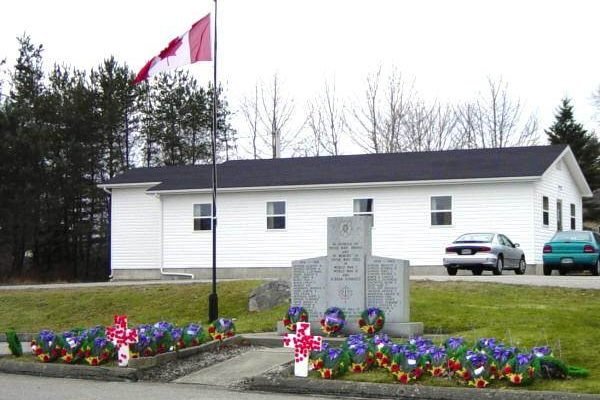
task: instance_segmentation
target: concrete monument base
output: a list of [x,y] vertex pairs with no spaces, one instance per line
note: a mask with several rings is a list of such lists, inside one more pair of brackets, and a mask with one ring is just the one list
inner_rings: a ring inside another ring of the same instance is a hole
[[[381,333],[387,334],[391,337],[409,337],[423,334],[424,326],[422,322],[408,322],[404,323],[392,322],[386,322]],[[346,326],[343,331],[344,335],[363,333],[356,324],[350,324],[350,326]],[[311,333],[314,335],[319,335],[324,336],[321,329],[320,321],[311,321]],[[281,335],[289,333],[281,321],[277,321],[277,334]]]

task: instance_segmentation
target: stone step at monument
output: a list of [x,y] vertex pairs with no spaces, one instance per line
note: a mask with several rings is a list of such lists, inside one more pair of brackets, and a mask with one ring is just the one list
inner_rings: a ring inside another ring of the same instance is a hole
[[225,361],[216,364],[180,378],[174,381],[176,383],[212,385],[221,386],[229,386],[245,379],[262,374],[289,362],[293,360],[293,350],[288,348],[263,348],[249,351]]

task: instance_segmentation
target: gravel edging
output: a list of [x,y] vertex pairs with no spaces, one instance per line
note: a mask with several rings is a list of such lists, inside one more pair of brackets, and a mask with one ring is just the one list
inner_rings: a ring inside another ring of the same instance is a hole
[[[240,335],[220,341],[213,341],[197,346],[173,352],[164,353],[151,357],[146,357],[131,359],[128,367],[94,366],[74,364],[64,364],[59,362],[45,363],[22,361],[4,356],[0,356],[0,371],[5,373],[64,378],[87,379],[105,381],[128,381],[149,380],[163,382],[167,382],[182,375],[234,356],[244,351],[244,345],[248,346]],[[184,364],[183,368],[177,364]]]

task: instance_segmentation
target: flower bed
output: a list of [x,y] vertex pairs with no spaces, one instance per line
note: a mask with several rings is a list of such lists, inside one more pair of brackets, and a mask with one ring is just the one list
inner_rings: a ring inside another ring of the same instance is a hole
[[416,337],[406,341],[394,342],[385,335],[376,335],[372,337],[361,335],[350,335],[342,347],[334,349],[325,343],[321,351],[311,353],[310,359],[312,368],[321,378],[330,379],[341,376],[345,373],[361,373],[372,368],[386,369],[399,383],[407,384],[418,380],[425,376],[453,381],[460,385],[484,388],[496,382],[512,386],[526,385],[537,379],[564,379],[570,376],[587,376],[586,370],[568,366],[554,356],[551,349],[546,346],[525,349],[507,345],[493,338],[483,338],[474,343],[467,343],[462,337],[450,338],[444,342],[437,344],[426,338]]
[[[67,364],[86,363],[93,366],[99,365],[116,360],[117,351],[114,344],[107,338],[106,327],[98,326],[86,330],[76,329],[58,334],[48,330],[41,331],[31,342],[32,353],[40,362],[61,362]],[[144,357],[152,357],[168,353],[172,353],[195,347],[212,340],[218,341],[235,336],[233,321],[221,317],[216,325],[220,335],[206,335],[201,325],[192,323],[182,327],[178,327],[168,322],[161,321],[152,325],[144,324],[139,325],[133,329],[136,333],[137,342],[128,345],[132,359]],[[208,330],[215,329],[215,323]]]

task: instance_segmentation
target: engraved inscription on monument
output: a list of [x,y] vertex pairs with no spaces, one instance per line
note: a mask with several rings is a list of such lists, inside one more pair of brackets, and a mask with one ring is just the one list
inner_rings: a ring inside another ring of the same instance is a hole
[[303,306],[311,316],[316,316],[324,312],[326,308],[327,262],[327,257],[318,257],[314,258],[301,260],[292,262],[292,278],[291,293],[294,305]]
[[408,292],[408,286],[404,283],[408,281],[408,269],[400,260],[380,257],[368,256],[366,264],[367,307],[378,307],[383,310],[388,318],[398,322],[409,322]]

